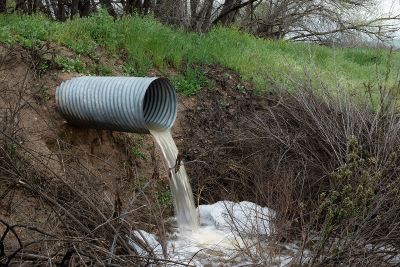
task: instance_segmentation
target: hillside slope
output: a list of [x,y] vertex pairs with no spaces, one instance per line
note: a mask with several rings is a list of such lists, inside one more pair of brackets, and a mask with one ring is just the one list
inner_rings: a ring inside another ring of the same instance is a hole
[[[54,254],[53,261],[61,263],[68,252],[68,247],[83,236],[94,236],[100,242],[84,241],[76,250],[85,255],[90,249],[93,256],[103,263],[107,256],[102,254],[102,249],[108,249],[108,240],[112,240],[112,236],[127,235],[134,229],[147,230],[165,238],[173,224],[166,220],[173,215],[173,204],[168,181],[168,176],[158,149],[149,135],[77,128],[67,124],[57,111],[55,103],[55,89],[62,81],[82,75],[56,62],[53,55],[75,58],[76,54],[67,48],[55,45],[48,46],[45,54],[37,53],[44,50],[28,49],[15,45],[11,48],[0,45],[0,124],[1,128],[0,141],[1,148],[0,163],[0,233],[6,233],[9,226],[17,227],[16,236],[5,235],[6,256],[12,261],[20,259],[24,262],[32,260],[22,252],[18,259],[11,255],[20,247],[17,237],[25,244],[34,243],[28,248],[38,254],[46,249],[46,253]],[[222,107],[228,118],[238,112],[237,103],[249,99],[250,95],[245,88],[251,88],[250,84],[241,82],[237,73],[219,66],[211,66],[202,68],[203,75],[212,82],[212,88],[204,89],[217,99],[216,107]],[[193,114],[198,109],[201,98],[180,96],[177,122],[173,129],[173,135],[180,148],[186,145],[188,150],[197,151],[202,137],[192,137],[189,130],[196,132]],[[108,58],[103,54],[102,64],[112,70],[113,75],[122,75],[114,58]],[[43,237],[43,233],[57,237],[56,242],[48,241],[49,249],[35,243]],[[119,236],[115,247],[123,253],[129,250],[125,239]],[[80,60],[89,66],[95,60],[83,55]],[[201,175],[193,175],[192,183],[203,180]],[[205,196],[198,200],[206,204],[211,198]],[[127,266],[138,263],[141,259],[133,258]],[[161,74],[154,69],[148,75]],[[40,258],[33,261],[38,265],[42,264]],[[221,129],[230,125],[219,125]],[[47,67],[42,69],[44,63]]]
[[[332,48],[304,43],[295,43],[259,39],[234,28],[216,28],[210,32],[202,34],[190,33],[165,26],[149,17],[128,16],[114,21],[112,17],[101,12],[93,17],[77,19],[64,23],[52,22],[42,16],[0,15],[0,42],[10,45],[17,43],[29,49],[45,48],[47,43],[55,43],[65,46],[78,54],[74,59],[60,55],[55,59],[67,68],[83,73],[91,73],[99,75],[111,75],[111,70],[100,62],[95,65],[87,65],[80,59],[79,55],[90,57],[97,61],[101,61],[102,54],[98,50],[104,50],[114,58],[120,61],[118,68],[123,75],[145,75],[153,68],[159,69],[164,75],[172,78],[180,91],[187,94],[193,94],[201,88],[205,82],[200,70],[192,65],[207,65],[216,63],[224,67],[237,71],[246,80],[253,83],[258,90],[270,89],[272,82],[287,88],[295,87],[293,80],[313,78],[322,81],[333,89],[339,86],[358,93],[363,93],[363,83],[373,83],[384,78],[389,64],[394,71],[391,76],[395,77],[400,65],[400,52],[395,52],[390,55],[389,51],[374,49],[348,48]],[[168,72],[171,68],[177,71],[173,73]]]
[[[273,222],[273,234],[253,236],[260,243],[268,246],[242,250],[255,264],[268,266],[272,256],[285,251],[293,255],[293,265],[335,266],[339,262],[350,262],[355,266],[397,266],[400,248],[400,199],[398,189],[400,185],[400,122],[397,99],[400,85],[398,81],[399,53],[384,50],[332,48],[303,44],[261,40],[234,29],[218,28],[206,34],[189,33],[164,26],[151,18],[127,17],[115,21],[102,13],[93,17],[60,23],[38,16],[0,15],[0,237],[0,263],[9,262],[31,266],[57,265],[61,266],[88,265],[133,266],[155,264],[179,264],[154,257],[151,246],[132,234],[136,230],[145,230],[156,235],[166,256],[166,241],[175,225],[172,219],[173,207],[168,178],[159,152],[150,136],[109,131],[77,128],[67,124],[57,111],[54,96],[56,88],[62,81],[81,75],[119,76],[123,75],[166,76],[172,80],[180,93],[178,118],[172,130],[190,177],[196,204],[214,203],[219,200],[251,201],[275,210],[277,215]],[[136,243],[148,256],[140,256],[130,243]]]

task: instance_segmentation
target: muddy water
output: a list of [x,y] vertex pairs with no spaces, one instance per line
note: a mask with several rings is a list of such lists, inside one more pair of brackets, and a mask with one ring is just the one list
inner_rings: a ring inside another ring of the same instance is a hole
[[[269,234],[270,230],[268,225],[269,221],[260,219],[272,213],[266,208],[260,207],[253,203],[247,202],[236,203],[230,202],[220,202],[209,205],[200,205],[196,211],[193,199],[193,195],[187,174],[184,166],[178,157],[178,150],[169,130],[165,131],[155,130],[149,130],[161,149],[170,172],[170,183],[175,205],[175,212],[179,229],[178,231],[171,234],[167,244],[167,249],[170,259],[179,262],[193,262],[197,266],[228,266],[245,264],[252,260],[251,255],[248,256],[249,248],[256,248],[260,243],[258,238],[253,240],[250,236],[258,236]],[[251,229],[249,236],[245,233]],[[179,168],[176,166],[178,161]],[[238,233],[239,230],[244,233]],[[200,215],[201,226],[199,221]]]
[[189,181],[185,168],[181,162],[177,160],[178,154],[178,150],[176,145],[169,130],[150,130],[151,133],[161,149],[170,172],[170,185],[173,196],[176,216],[179,229],[184,230],[194,230],[198,229],[199,225],[198,217],[195,208],[193,197],[193,195]]

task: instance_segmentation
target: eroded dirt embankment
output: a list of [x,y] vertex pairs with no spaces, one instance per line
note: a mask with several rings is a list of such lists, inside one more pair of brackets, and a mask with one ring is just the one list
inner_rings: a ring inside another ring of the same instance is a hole
[[[1,176],[0,201],[0,217],[9,224],[29,224],[52,233],[62,233],[101,228],[105,221],[119,220],[119,215],[127,213],[125,218],[133,229],[137,227],[155,232],[165,232],[168,225],[159,224],[160,220],[170,217],[173,213],[171,196],[169,192],[167,175],[157,149],[150,135],[77,128],[67,124],[57,111],[55,100],[55,88],[63,81],[81,74],[63,72],[51,61],[57,53],[72,55],[67,49],[52,47],[50,53],[42,54],[17,47],[11,48],[0,47],[0,103],[2,130],[8,135],[2,136],[3,146],[12,147],[13,156],[6,164],[16,163],[14,175],[6,175],[10,166],[4,166]],[[229,129],[237,127],[237,122],[243,114],[254,108],[254,101],[249,92],[251,85],[243,82],[235,72],[215,66],[203,66],[204,73],[210,81],[209,86],[193,97],[180,96],[178,118],[173,129],[173,135],[188,164],[187,169],[192,177],[191,181],[195,189],[195,201],[204,203],[216,199],[216,195],[225,196],[218,191],[223,185],[210,191],[207,187],[211,184],[207,178],[210,172],[217,171],[218,175],[225,175],[226,170],[209,170],[210,159],[204,158],[205,152],[216,147],[219,137],[225,135]],[[107,61],[114,76],[121,75],[119,63],[111,58]],[[74,228],[61,226],[67,222],[79,225]],[[161,75],[159,71],[152,69],[148,76]],[[39,66],[44,62],[48,68],[43,72]],[[9,151],[4,151],[3,156],[7,159]],[[83,59],[89,64],[91,59]],[[22,168],[24,173],[17,173]]]
[[[39,73],[36,68],[37,58],[33,58],[30,52],[18,47],[11,49],[0,46],[0,78],[1,92],[0,105],[3,128],[10,130],[8,138],[16,138],[18,142],[15,147],[21,157],[28,161],[32,171],[48,182],[57,183],[61,180],[68,180],[78,174],[83,179],[90,179],[86,186],[95,187],[99,194],[108,200],[115,209],[125,209],[134,191],[140,189],[139,185],[151,179],[158,170],[158,163],[162,162],[155,151],[155,147],[150,136],[127,133],[78,128],[68,125],[57,111],[55,101],[55,89],[63,81],[79,75],[78,73],[65,73],[55,68],[48,70],[44,73]],[[39,220],[47,220],[51,211],[45,210],[42,215],[38,215],[44,206],[40,204],[40,199],[26,195],[17,188],[7,189],[2,185],[0,215],[11,222],[25,222],[42,224]],[[155,184],[161,191],[166,191],[167,182],[160,178]],[[162,169],[159,175],[164,176]],[[42,217],[37,220],[36,216]]]

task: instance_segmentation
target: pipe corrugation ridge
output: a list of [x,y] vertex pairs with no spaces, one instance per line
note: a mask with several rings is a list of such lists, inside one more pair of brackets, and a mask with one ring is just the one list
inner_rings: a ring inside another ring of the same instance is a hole
[[171,128],[176,118],[177,110],[177,97],[175,89],[167,79],[156,77],[78,77],[64,82],[56,89],[56,101],[58,109],[70,124],[82,127],[130,132],[149,133],[149,129],[167,129]]

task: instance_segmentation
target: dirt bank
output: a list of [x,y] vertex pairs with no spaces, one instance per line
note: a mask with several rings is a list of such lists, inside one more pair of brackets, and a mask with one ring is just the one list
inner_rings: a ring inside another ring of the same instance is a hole
[[[162,160],[151,136],[137,134],[78,128],[68,125],[58,112],[55,102],[55,90],[60,83],[81,74],[70,72],[65,72],[53,62],[54,55],[59,54],[73,57],[73,53],[62,47],[51,46],[46,53],[16,47],[10,48],[0,47],[0,73],[1,95],[0,104],[3,128],[8,131],[7,143],[14,147],[16,154],[15,160],[22,160],[26,173],[23,179],[17,175],[14,179],[4,176],[0,194],[1,218],[11,224],[21,223],[32,225],[50,232],[59,234],[66,231],[55,222],[67,216],[61,205],[70,205],[71,211],[79,220],[79,209],[83,208],[74,194],[77,188],[82,189],[81,196],[89,194],[93,196],[93,203],[97,199],[100,210],[112,217],[125,211],[138,209],[130,218],[133,224],[154,232],[165,231],[164,226],[160,227],[158,222],[160,218],[167,218],[173,215],[172,202],[168,184],[168,180]],[[201,66],[206,76],[210,81],[209,86],[193,97],[179,96],[179,110],[176,123],[172,130],[178,146],[184,155],[195,189],[195,199],[204,202],[213,201],[215,194],[208,194],[202,185],[212,170],[207,168],[213,158],[205,159],[201,156],[216,144],[218,138],[234,126],[241,115],[254,107],[249,83],[243,83],[237,73],[217,66]],[[110,57],[108,61],[114,76],[122,75],[116,60]],[[34,193],[28,187],[18,185],[18,181],[34,186]],[[151,69],[149,76],[160,75],[159,70]],[[88,66],[91,62],[90,58],[81,58]],[[103,55],[104,65],[107,61],[107,55]],[[45,70],[40,69],[42,65],[47,66]]]

